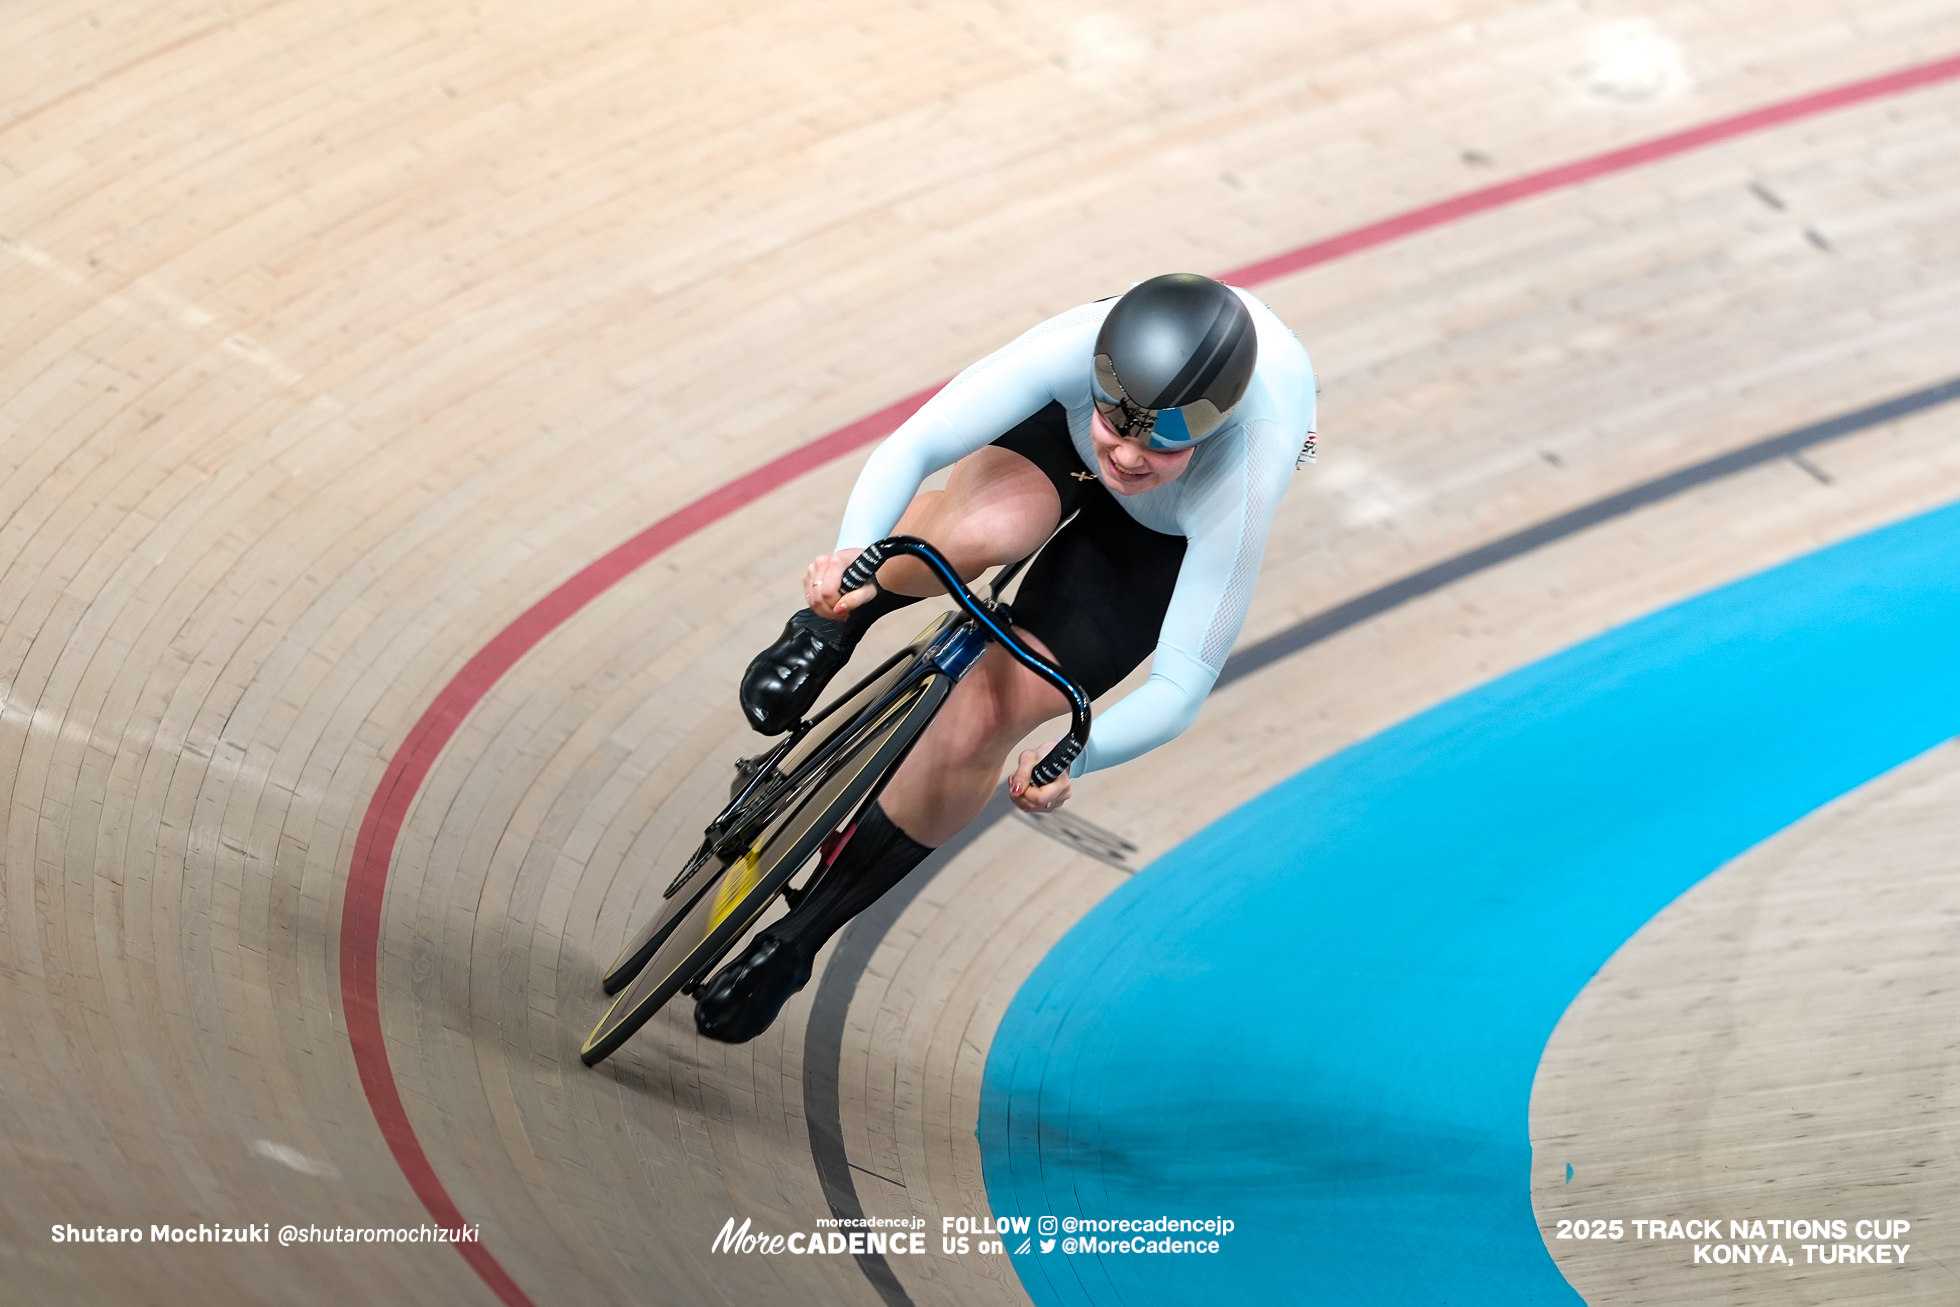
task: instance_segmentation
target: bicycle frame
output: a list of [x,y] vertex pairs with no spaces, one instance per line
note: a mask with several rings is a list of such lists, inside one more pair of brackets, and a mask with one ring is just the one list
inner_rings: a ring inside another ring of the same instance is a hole
[[[1057,779],[1087,742],[1090,712],[1085,692],[1012,633],[1011,616],[996,596],[1023,564],[1004,570],[987,600],[977,599],[933,546],[908,536],[878,541],[846,570],[846,592],[865,584],[884,560],[902,553],[919,558],[946,587],[960,611],[945,615],[742,770],[749,773],[730,801],[708,825],[702,843],[664,891],[658,913],[633,937],[602,981],[608,994],[632,985],[596,1029],[581,1057],[589,1064],[606,1055],[675,993],[689,994],[779,892],[793,904],[815,881],[796,891],[791,882],[820,850],[820,839],[849,826],[880,793],[904,762],[953,687],[994,642],[1061,691],[1072,708],[1071,731],[1033,771],[1037,785]],[[800,815],[811,802],[821,805],[821,817]],[[890,734],[896,713],[903,715],[903,733]],[[640,976],[649,965],[658,973],[650,982]],[[729,881],[738,865],[748,868],[741,879]]]
[[[943,627],[930,638],[921,661],[958,682],[992,641],[1063,693],[1071,707],[1071,728],[1032,772],[1034,784],[1045,785],[1060,777],[1087,744],[1092,714],[1087,695],[1053,664],[1016,638],[997,595],[1030,560],[1024,559],[1009,566],[994,580],[988,600],[975,596],[936,547],[914,536],[893,536],[872,544],[846,569],[840,589],[847,594],[867,583],[880,565],[901,554],[917,558],[933,572],[964,615],[965,621],[942,619]],[[823,764],[841,746],[844,732],[824,740],[809,757],[790,759],[812,731],[901,661],[915,656],[916,643],[889,656],[845,693],[834,697],[817,715],[801,723],[760,761],[752,778],[707,829],[716,854],[738,852],[775,805],[765,800],[751,809],[748,801],[775,780],[785,782],[778,795],[789,794],[791,777]],[[859,711],[874,714],[917,682],[908,677],[890,687],[877,703],[861,706]],[[727,820],[746,810],[760,817],[730,827]],[[669,888],[670,895],[687,878],[683,875]],[[788,762],[787,775],[777,769]]]

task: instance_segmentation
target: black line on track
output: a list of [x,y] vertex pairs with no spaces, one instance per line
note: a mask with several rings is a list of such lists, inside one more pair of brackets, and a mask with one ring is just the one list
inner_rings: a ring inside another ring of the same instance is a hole
[[1398,606],[1467,577],[1646,506],[1767,463],[1797,455],[1814,447],[1960,398],[1960,376],[1945,382],[1754,443],[1637,485],[1456,556],[1371,591],[1234,652],[1218,681],[1221,686]]
[[[1947,381],[1768,438],[1634,486],[1463,553],[1365,593],[1234,652],[1216,683],[1220,687],[1422,596],[1613,519],[1727,477],[1955,400],[1960,400],[1960,376]],[[834,1217],[855,1219],[864,1216],[843,1145],[839,1083],[843,1036],[852,997],[877,948],[903,911],[946,864],[1012,811],[1003,786],[975,819],[844,930],[820,981],[807,1028],[803,1071],[805,1110],[817,1172]],[[911,1307],[912,1301],[881,1254],[863,1254],[856,1260],[888,1307]]]
[[[842,1044],[852,997],[877,948],[902,913],[934,877],[980,835],[1008,816],[1011,809],[1004,787],[996,791],[980,815],[850,923],[840,935],[822,975],[807,1027],[803,1061],[804,1105],[814,1164],[833,1218],[858,1220],[864,1216],[843,1143],[839,1086]],[[857,1254],[861,1270],[889,1307],[911,1307],[912,1302],[882,1253]]]

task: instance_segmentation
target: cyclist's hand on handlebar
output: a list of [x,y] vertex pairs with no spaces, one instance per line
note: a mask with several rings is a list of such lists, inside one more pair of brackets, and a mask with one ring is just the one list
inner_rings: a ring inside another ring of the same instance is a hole
[[1037,749],[1024,750],[1020,756],[1017,769],[1009,783],[1009,792],[1012,802],[1023,811],[1034,813],[1052,812],[1062,806],[1071,797],[1071,778],[1066,770],[1047,786],[1033,786],[1031,778],[1033,769],[1057,741],[1050,741]]
[[874,581],[840,598],[840,582],[845,569],[863,550],[855,547],[816,557],[806,570],[803,586],[806,603],[818,616],[831,620],[841,620],[851,610],[867,602],[879,592]]

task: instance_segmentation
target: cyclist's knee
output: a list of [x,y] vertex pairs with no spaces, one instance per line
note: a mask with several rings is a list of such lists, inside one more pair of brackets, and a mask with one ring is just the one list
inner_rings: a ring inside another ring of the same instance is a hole
[[931,540],[943,525],[945,492],[937,490],[919,492],[911,501],[894,529],[894,534],[910,534]]
[[947,514],[939,524],[936,542],[961,575],[971,578],[995,562],[992,554],[1000,551],[1000,541],[985,521],[976,521],[976,514]]
[[1026,732],[1024,728],[1017,728],[1021,716],[1010,687],[994,676],[974,675],[961,682],[935,724],[936,747],[946,760],[964,764],[984,761]]
[[990,567],[1014,560],[1033,547],[1023,548],[1023,537],[1031,534],[998,508],[971,509],[963,505],[943,502],[920,514],[918,534],[931,541],[947,558],[961,575],[970,581]]
[[963,574],[974,575],[988,567],[1012,561],[1030,553],[1052,532],[1060,517],[1060,499],[1046,475],[1021,455],[989,446],[958,462],[944,494],[927,506],[921,495],[907,513],[931,530],[927,537],[942,550]]
[[948,707],[945,748],[966,761],[983,761],[1015,743],[1045,721],[1067,711],[1067,703],[1058,692],[997,649],[988,651],[989,665],[962,681]]
[[984,682],[976,678],[961,685],[967,693],[954,695],[939,719],[939,747],[955,761],[972,761],[987,750],[995,736],[1001,733],[1006,717],[997,695],[988,691]]
[[[935,491],[917,495],[895,529],[895,533],[914,535],[927,540],[951,562],[958,574],[970,581],[989,567],[1005,561],[1012,542],[1004,542],[996,514],[977,512],[948,493]],[[936,596],[942,588],[923,565],[911,559],[900,559],[888,564],[880,580],[904,587],[907,592]]]

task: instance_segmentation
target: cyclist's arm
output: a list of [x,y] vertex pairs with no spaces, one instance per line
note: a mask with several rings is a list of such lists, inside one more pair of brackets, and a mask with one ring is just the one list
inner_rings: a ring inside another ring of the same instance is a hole
[[1088,747],[1071,770],[1077,776],[1133,759],[1176,737],[1191,725],[1217,679],[1246,616],[1273,516],[1290,477],[1308,419],[1300,419],[1298,438],[1289,442],[1276,430],[1261,430],[1266,419],[1246,424],[1245,448],[1227,464],[1239,472],[1194,494],[1187,515],[1188,545],[1154,653],[1148,681],[1095,718]]
[[1057,398],[1068,404],[1071,391],[1086,391],[1094,331],[1108,305],[1085,305],[1046,321],[959,374],[878,447],[859,476],[846,507],[836,550],[859,549],[890,533],[927,476],[980,449]]
[[1088,746],[1069,771],[1076,777],[1130,760],[1176,737],[1191,725],[1217,677],[1219,671],[1160,641],[1153,655],[1151,675],[1145,683],[1094,719]]

